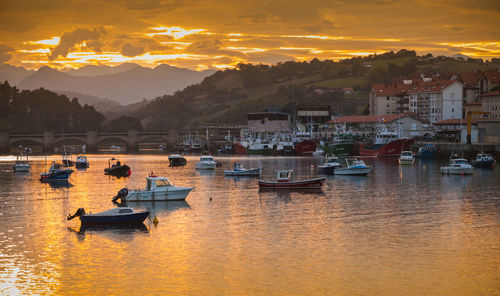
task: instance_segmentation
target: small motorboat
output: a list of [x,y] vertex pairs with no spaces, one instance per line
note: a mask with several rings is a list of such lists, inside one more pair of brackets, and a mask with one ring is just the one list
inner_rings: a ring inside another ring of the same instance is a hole
[[255,168],[247,169],[243,167],[242,167],[240,163],[235,162],[233,166],[233,170],[224,170],[224,175],[229,176],[260,176],[261,174],[261,168]]
[[195,164],[195,168],[198,170],[214,170],[217,164],[214,159],[213,156],[207,155],[203,155],[200,157],[200,161]]
[[277,177],[276,181],[258,180],[258,184],[260,188],[287,189],[308,189],[321,188],[325,179],[324,177],[309,179],[301,180],[297,180],[291,181],[293,170],[277,170]]
[[419,148],[418,152],[415,155],[416,158],[433,159],[437,151],[439,150],[437,146],[433,144],[427,144]]
[[339,161],[339,158],[332,154],[327,154],[325,157],[324,162],[322,165],[318,165],[318,172],[322,174],[334,175],[334,170],[337,168],[341,167],[341,165]]
[[346,158],[345,161],[346,165],[345,167],[337,168],[335,170],[335,175],[366,175],[370,172],[371,168],[371,167],[367,166],[363,160],[360,160],[356,158]]
[[68,181],[69,177],[73,172],[73,170],[71,169],[63,169],[61,164],[59,164],[54,161],[53,160],[51,167],[49,168],[49,172],[41,173],[41,176],[40,181],[44,182],[63,181]]
[[476,159],[472,161],[472,165],[473,167],[484,168],[494,168],[496,161],[491,155],[492,154],[483,153],[479,153],[476,155]]
[[440,170],[442,174],[446,174],[465,175],[472,175],[473,173],[473,169],[472,165],[469,164],[466,159],[462,158],[450,158],[450,160],[449,165],[440,167]]
[[138,224],[143,223],[145,219],[149,216],[150,210],[135,212],[133,208],[127,207],[118,207],[109,210],[98,213],[92,214],[86,214],[84,208],[79,208],[74,215],[69,214],[66,220],[71,220],[76,217],[79,217],[82,224]]
[[413,165],[415,159],[412,152],[410,151],[402,151],[398,161],[400,165]]
[[[28,159],[30,151],[31,153],[31,148],[22,148],[22,146],[19,148],[24,150],[24,153],[21,153],[16,157],[16,162],[13,166],[14,173],[15,172],[29,172],[30,169],[30,165]],[[24,154],[26,157],[24,160],[23,155]]]
[[173,154],[173,155],[168,156],[169,164],[170,162],[169,166],[173,167],[178,166],[183,166],[187,164],[186,158],[181,155],[177,154]]
[[164,177],[153,176],[149,176],[145,178],[147,182],[144,190],[136,190],[130,191],[126,188],[122,188],[113,199],[114,202],[120,199],[125,202],[128,201],[160,201],[181,200],[185,200],[188,195],[195,187],[182,187],[173,185],[169,182],[168,178]]
[[89,162],[87,161],[87,157],[84,155],[78,155],[75,162],[75,167],[78,168],[88,168],[89,166]]
[[118,176],[130,176],[131,174],[131,170],[129,166],[124,163],[123,164],[116,158],[111,158],[108,162],[108,168],[104,169],[105,174],[109,175]]

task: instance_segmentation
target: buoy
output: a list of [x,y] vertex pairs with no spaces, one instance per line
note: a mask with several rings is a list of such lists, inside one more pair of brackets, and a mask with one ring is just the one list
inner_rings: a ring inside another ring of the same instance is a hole
[[155,216],[153,222],[153,223],[155,226],[156,227],[159,222],[157,218],[157,216]]
[[209,200],[212,201],[212,198],[210,196]]

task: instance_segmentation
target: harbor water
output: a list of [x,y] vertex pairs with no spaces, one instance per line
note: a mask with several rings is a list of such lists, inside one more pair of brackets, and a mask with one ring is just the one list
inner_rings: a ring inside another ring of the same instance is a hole
[[[225,177],[222,171],[237,161],[247,168],[263,167],[263,179],[275,179],[275,169],[291,168],[298,179],[316,177],[321,158],[293,157],[215,157],[223,166],[213,171],[195,171],[194,166],[199,157],[189,156],[185,167],[169,167],[166,155],[120,155],[120,160],[131,166],[132,176],[118,179],[102,174],[109,157],[105,155],[89,155],[90,168],[73,172],[68,184],[43,184],[37,180],[46,167],[44,157],[31,158],[31,173],[12,173],[13,158],[0,157],[0,295],[500,295],[500,169],[475,169],[472,176],[449,176],[439,174],[440,161],[416,161],[413,166],[399,166],[396,159],[364,159],[373,169],[368,176],[328,176],[322,191],[259,191],[256,177]],[[130,189],[145,188],[145,177],[151,173],[168,177],[174,185],[196,187],[185,201],[127,203],[136,209],[150,209],[159,222],[156,226],[148,218],[143,227],[81,228],[78,219],[66,221],[66,216],[82,207],[88,212],[98,212],[115,207],[110,199],[123,187]],[[48,158],[60,160],[60,155]]]

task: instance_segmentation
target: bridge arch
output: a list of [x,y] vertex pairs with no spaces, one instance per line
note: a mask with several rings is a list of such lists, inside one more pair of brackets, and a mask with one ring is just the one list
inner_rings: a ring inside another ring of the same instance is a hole
[[13,139],[10,139],[9,141],[9,145],[12,146],[16,146],[22,143],[23,142],[27,143],[28,142],[35,143],[39,145],[43,146],[44,144],[43,138],[25,137],[17,138],[17,137]]
[[106,136],[102,137],[103,136],[99,137],[96,144],[98,145],[96,146],[101,146],[109,144],[123,144],[126,146],[128,146],[128,137],[122,136]]
[[62,138],[57,138],[59,139],[55,140],[55,144],[62,144],[63,140],[65,144],[71,144],[69,145],[76,143],[80,145],[86,144],[87,142],[87,138],[85,137],[66,137]]

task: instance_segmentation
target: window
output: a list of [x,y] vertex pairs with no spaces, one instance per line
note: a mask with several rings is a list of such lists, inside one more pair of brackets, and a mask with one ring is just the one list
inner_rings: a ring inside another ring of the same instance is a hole
[[454,93],[452,93],[454,92],[450,93],[450,99],[454,99]]
[[389,100],[389,97],[386,97],[387,100]]
[[119,209],[119,213],[132,213],[132,210],[130,209]]
[[452,113],[454,113],[454,108],[452,108]]
[[171,185],[168,180],[156,180],[156,187],[164,187],[169,186]]

